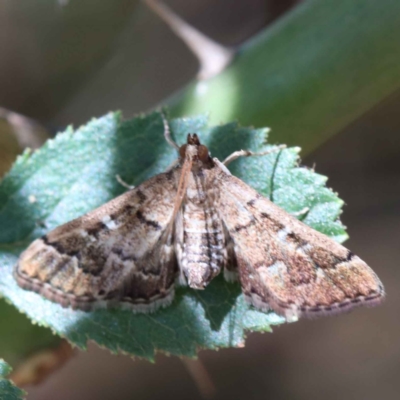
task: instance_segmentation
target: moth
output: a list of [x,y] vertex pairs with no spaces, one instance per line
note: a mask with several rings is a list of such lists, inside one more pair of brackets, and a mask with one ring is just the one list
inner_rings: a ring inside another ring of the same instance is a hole
[[22,254],[14,270],[14,275],[21,288],[34,291],[63,306],[87,311],[106,306],[126,306],[136,312],[151,312],[172,302],[176,285],[186,285],[197,290],[204,289],[221,271],[227,281],[239,281],[246,300],[257,309],[263,311],[271,310],[291,321],[303,316],[308,317],[339,313],[361,305],[376,305],[384,298],[384,288],[378,277],[366,263],[343,246],[309,227],[271,202],[229,172],[226,165],[237,157],[256,155],[248,151],[235,152],[223,162],[211,157],[207,147],[201,144],[197,134],[188,134],[187,143],[179,147],[171,138],[168,123],[164,119],[165,139],[180,152],[177,161],[169,170],[153,177],[97,209],[59,227],[33,242]]

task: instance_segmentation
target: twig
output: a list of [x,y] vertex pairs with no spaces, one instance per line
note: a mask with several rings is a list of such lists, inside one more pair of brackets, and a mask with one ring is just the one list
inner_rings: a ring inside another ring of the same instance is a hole
[[198,79],[208,79],[218,74],[226,68],[230,63],[235,55],[235,50],[221,45],[205,35],[186,22],[182,19],[168,7],[164,4],[156,0],[143,0],[175,33],[188,47],[198,59],[200,66],[198,74]]

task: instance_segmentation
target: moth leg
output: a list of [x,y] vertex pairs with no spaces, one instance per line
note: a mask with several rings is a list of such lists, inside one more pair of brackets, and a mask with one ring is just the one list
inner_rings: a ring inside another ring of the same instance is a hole
[[164,127],[164,136],[168,144],[173,147],[179,152],[179,147],[172,138],[171,135],[170,129],[167,118],[166,117],[163,111],[160,112],[163,121]]
[[135,187],[134,185],[130,185],[123,180],[118,173],[115,177],[116,177],[116,179],[121,185],[129,190],[134,189]]
[[278,146],[273,149],[263,152],[253,152],[249,150],[244,150],[236,151],[229,156],[221,163],[225,165],[225,166],[232,162],[233,161],[241,157],[259,156],[268,155],[268,154],[276,152],[286,148],[286,145],[282,145]]
[[225,238],[225,252],[226,262],[223,269],[223,274],[225,281],[230,282],[235,282],[239,281],[239,275],[237,261],[234,248],[234,243],[225,225],[223,225],[224,234]]
[[297,218],[300,217],[306,216],[310,210],[310,208],[308,207],[304,207],[304,208],[296,212],[293,212],[289,214]]

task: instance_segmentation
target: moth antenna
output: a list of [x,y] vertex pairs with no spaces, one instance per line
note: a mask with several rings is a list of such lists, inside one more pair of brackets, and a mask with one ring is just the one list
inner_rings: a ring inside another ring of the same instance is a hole
[[172,138],[171,136],[170,127],[167,119],[163,111],[160,111],[161,116],[163,121],[164,129],[164,136],[168,144],[173,147],[178,151],[179,151],[179,147],[176,143]]
[[192,167],[193,161],[191,157],[186,157],[182,167],[181,175],[179,181],[176,195],[172,217],[171,221],[174,221],[180,207],[185,196],[189,180],[189,175]]

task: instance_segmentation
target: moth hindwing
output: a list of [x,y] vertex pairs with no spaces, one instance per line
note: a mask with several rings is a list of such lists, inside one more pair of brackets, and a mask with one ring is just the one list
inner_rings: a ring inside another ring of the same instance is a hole
[[[265,198],[229,172],[225,165],[237,157],[255,155],[247,151],[239,151],[222,162],[212,157],[196,135],[188,134],[187,143],[179,148],[179,159],[167,172],[157,175],[93,211],[57,228],[33,242],[21,256],[14,270],[15,279],[22,288],[35,291],[63,306],[86,310],[109,305],[126,306],[137,312],[149,312],[172,303],[176,284],[187,285],[194,289],[204,289],[221,270],[227,280],[239,280],[246,300],[256,308],[263,311],[273,310],[288,320],[341,312],[359,305],[376,305],[384,298],[384,289],[378,277],[366,263],[338,243],[304,224]],[[166,139],[178,148],[171,139],[166,128]]]

